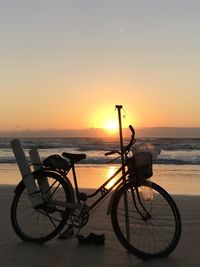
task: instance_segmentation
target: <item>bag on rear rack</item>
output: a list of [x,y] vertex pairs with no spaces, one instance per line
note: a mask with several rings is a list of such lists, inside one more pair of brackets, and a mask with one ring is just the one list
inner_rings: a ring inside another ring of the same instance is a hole
[[67,161],[60,156],[60,155],[55,154],[53,155],[52,155],[48,157],[43,161],[43,165],[46,167],[48,167],[52,169],[59,169],[65,171],[69,170],[70,167]]

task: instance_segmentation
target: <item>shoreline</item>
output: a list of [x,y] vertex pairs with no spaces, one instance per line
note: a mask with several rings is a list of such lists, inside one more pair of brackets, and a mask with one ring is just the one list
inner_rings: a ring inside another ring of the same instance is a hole
[[[199,176],[200,170],[200,165],[169,165],[153,164],[153,175],[150,180],[158,184],[171,194],[176,195],[200,195],[200,180]],[[82,188],[96,189],[108,179],[117,169],[118,165],[99,164],[93,165],[94,164],[86,165],[79,164],[77,167],[77,175],[78,179],[79,187]],[[0,164],[0,186],[5,185],[11,185],[15,186],[19,183],[21,179],[21,175],[18,168],[17,164]],[[68,178],[72,181],[72,177],[69,172]]]

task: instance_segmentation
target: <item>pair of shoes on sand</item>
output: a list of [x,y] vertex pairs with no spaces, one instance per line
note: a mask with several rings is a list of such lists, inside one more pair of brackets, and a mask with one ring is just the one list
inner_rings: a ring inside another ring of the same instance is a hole
[[98,235],[93,233],[90,233],[89,235],[85,237],[81,235],[77,235],[78,242],[81,244],[87,244],[100,245],[104,245],[105,241],[105,235],[103,234]]
[[[82,235],[77,235],[77,239],[80,245],[81,244],[87,244],[100,245],[104,245],[105,241],[105,235],[103,234],[98,235],[93,233],[90,233],[89,235],[85,237]],[[59,234],[58,239],[67,239],[73,235],[74,234],[74,230],[72,225],[70,225],[65,231]]]

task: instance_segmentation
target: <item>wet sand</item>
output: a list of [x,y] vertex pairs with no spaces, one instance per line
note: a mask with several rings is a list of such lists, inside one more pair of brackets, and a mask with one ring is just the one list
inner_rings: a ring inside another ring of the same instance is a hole
[[123,248],[114,235],[111,224],[110,217],[106,215],[106,202],[91,216],[88,224],[81,233],[86,234],[90,232],[101,233],[105,234],[105,246],[82,245],[78,244],[76,238],[72,237],[67,240],[59,240],[56,238],[42,245],[24,242],[19,239],[15,234],[10,223],[10,207],[13,196],[13,186],[0,185],[0,209],[1,213],[0,220],[0,266],[5,267],[14,267],[18,266],[23,267],[45,267],[66,266],[75,267],[84,266],[91,267],[106,266],[110,267],[127,266],[147,266],[151,267],[160,266],[175,266],[200,266],[199,251],[200,253],[200,196],[194,196],[175,195],[173,196],[179,208],[181,214],[183,227],[181,239],[177,247],[174,251],[168,258],[145,261],[137,259],[134,255],[130,254]]

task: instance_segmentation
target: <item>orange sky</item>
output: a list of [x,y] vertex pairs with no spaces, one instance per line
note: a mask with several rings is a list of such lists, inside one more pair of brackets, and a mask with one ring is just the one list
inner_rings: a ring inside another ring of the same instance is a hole
[[180,6],[178,1],[146,1],[144,6],[143,1],[98,1],[94,0],[92,5],[87,5],[83,0],[59,3],[46,1],[34,1],[10,5],[8,1],[0,11],[0,29],[2,33],[0,49],[1,60],[0,65],[1,78],[0,83],[0,131],[31,129],[82,129],[94,127],[100,128],[117,119],[117,114],[114,109],[116,104],[121,104],[125,107],[126,118],[123,122],[125,127],[130,123],[138,127],[200,127],[200,110],[199,106],[200,92],[199,66],[200,58],[200,36],[198,26],[200,22],[199,12],[200,4],[196,2],[191,5],[187,0]]

